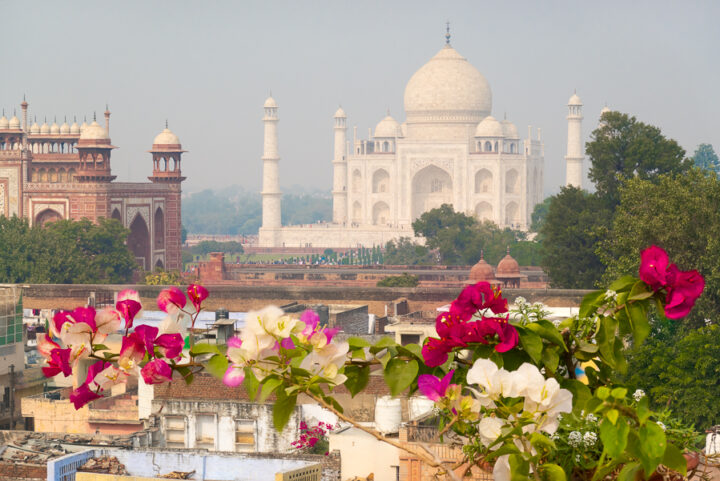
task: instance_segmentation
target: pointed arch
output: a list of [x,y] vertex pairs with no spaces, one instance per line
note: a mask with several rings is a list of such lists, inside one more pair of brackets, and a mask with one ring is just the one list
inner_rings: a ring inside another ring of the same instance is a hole
[[36,217],[34,223],[37,225],[44,226],[49,223],[57,221],[62,219],[62,215],[56,211],[52,209],[48,208],[40,212]]
[[111,219],[114,219],[120,221],[122,224],[122,217],[119,209],[118,208],[114,208],[111,215]]
[[155,212],[153,220],[154,248],[157,249],[165,249],[165,225],[164,214],[162,208],[158,207]]
[[155,269],[164,269],[164,265],[162,259],[158,258],[155,264]]
[[434,165],[428,165],[415,174],[412,181],[412,218],[416,219],[425,212],[439,207],[444,204],[453,204],[453,182],[449,173],[442,169]]
[[352,183],[351,181],[352,188],[352,192],[356,193],[360,193],[362,190],[362,176],[359,170],[355,169],[352,174]]
[[475,177],[475,193],[493,193],[493,176],[491,172],[487,169],[481,169],[476,172]]
[[512,194],[517,194],[519,189],[519,175],[516,169],[511,169],[506,172],[506,188],[505,192]]
[[372,186],[372,193],[384,193],[389,192],[390,177],[388,172],[384,169],[378,169],[373,173]]
[[357,223],[361,223],[362,219],[362,207],[359,201],[355,201],[353,204],[352,215],[352,222]]
[[383,225],[389,223],[391,220],[390,213],[390,209],[387,203],[381,201],[376,203],[373,207],[373,225]]
[[477,204],[475,209],[476,217],[481,221],[487,221],[485,220],[493,221],[493,210],[492,205],[484,201]]
[[519,224],[519,208],[517,203],[513,201],[507,204],[505,210],[505,224],[510,227],[517,227]]
[[137,262],[142,269],[147,270],[150,266],[150,234],[146,223],[142,215],[137,214],[130,225],[130,234],[128,237],[128,246],[135,256]]

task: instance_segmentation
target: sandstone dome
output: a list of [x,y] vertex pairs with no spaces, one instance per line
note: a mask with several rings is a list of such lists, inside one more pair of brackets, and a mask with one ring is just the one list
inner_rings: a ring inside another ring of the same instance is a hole
[[479,261],[471,268],[469,276],[469,280],[473,283],[484,281],[487,282],[494,279],[494,274],[492,266],[485,261],[482,252],[481,257]]
[[497,276],[502,277],[519,275],[520,271],[518,262],[509,254],[509,248],[506,256],[500,261],[497,267]]
[[455,121],[471,121],[478,122],[490,113],[492,105],[492,94],[489,84],[483,75],[453,48],[448,44],[414,74],[406,85],[404,96],[404,105],[409,122],[415,119],[422,121],[439,121],[451,119]]
[[376,126],[374,132],[374,138],[393,138],[402,136],[401,128],[398,122],[392,117],[392,116],[388,115],[380,121]]

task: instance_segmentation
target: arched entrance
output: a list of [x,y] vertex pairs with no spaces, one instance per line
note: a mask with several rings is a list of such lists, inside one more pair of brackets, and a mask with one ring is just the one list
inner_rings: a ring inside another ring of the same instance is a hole
[[111,219],[114,219],[120,221],[122,224],[122,218],[120,212],[116,207],[111,214]]
[[146,223],[142,216],[138,214],[130,225],[130,234],[128,237],[128,246],[133,253],[140,267],[147,271],[150,267],[151,260],[150,255],[150,237],[148,228]]
[[50,209],[45,209],[38,214],[35,219],[35,224],[37,225],[44,226],[48,223],[63,219],[62,216],[57,211]]
[[158,207],[155,212],[153,221],[154,227],[154,249],[165,249],[165,226],[163,210]]
[[390,209],[388,205],[384,202],[377,202],[373,207],[373,225],[383,225],[390,222]]
[[477,218],[481,221],[493,221],[493,210],[491,205],[487,202],[481,202],[477,204],[475,211]]
[[415,219],[419,217],[424,213],[434,208],[438,208],[443,204],[453,204],[453,186],[451,177],[447,172],[433,165],[429,165],[416,173],[412,181],[412,218]]

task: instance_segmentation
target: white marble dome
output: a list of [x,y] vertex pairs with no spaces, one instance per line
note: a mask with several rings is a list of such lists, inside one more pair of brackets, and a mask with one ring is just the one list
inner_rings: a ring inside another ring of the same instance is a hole
[[174,145],[181,146],[178,136],[173,133],[170,129],[166,127],[161,133],[157,135],[153,141],[153,145],[171,145],[176,146]]
[[515,125],[511,121],[504,119],[501,123],[504,137],[510,139],[519,139],[518,131]]
[[496,120],[493,116],[488,116],[478,124],[475,134],[475,137],[504,137],[503,127],[500,122]]
[[9,120],[3,115],[4,116],[0,117],[0,129],[8,129],[9,127]]
[[264,108],[277,108],[278,106],[276,102],[272,96],[271,96],[267,98],[264,104]]
[[18,116],[14,116],[10,119],[9,124],[9,128],[12,129],[20,129],[20,120],[16,117]]
[[69,134],[70,132],[70,127],[66,120],[60,127],[60,134]]
[[60,134],[60,126],[56,123],[58,122],[54,121],[50,128],[50,133],[54,135]]
[[40,127],[36,120],[31,126],[30,129],[30,133],[33,134],[39,134],[40,132]]
[[47,123],[47,121],[45,121],[41,127],[40,129],[40,133],[43,134],[49,134],[50,132],[50,127]]
[[78,122],[74,121],[70,128],[70,133],[73,134],[80,134],[80,126],[76,123]]
[[427,118],[438,117],[442,120],[450,115],[466,118],[474,118],[478,121],[490,113],[492,105],[492,94],[489,84],[483,75],[453,48],[447,45],[413,75],[406,86],[404,97],[405,110],[409,118],[415,115]]
[[579,97],[575,92],[570,98],[568,102],[568,106],[581,106],[583,105]]
[[95,121],[94,121],[86,127],[82,132],[79,139],[82,140],[110,140],[109,135],[105,128],[104,128]]
[[376,126],[374,132],[374,138],[393,138],[402,136],[402,132],[399,124],[392,116],[388,115],[380,121]]
[[347,117],[344,111],[340,106],[335,113],[334,116],[334,118],[347,118]]

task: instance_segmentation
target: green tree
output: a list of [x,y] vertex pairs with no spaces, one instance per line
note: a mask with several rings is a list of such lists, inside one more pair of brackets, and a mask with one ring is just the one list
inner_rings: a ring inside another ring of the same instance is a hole
[[442,263],[447,265],[458,264],[469,264],[475,250],[479,256],[479,249],[476,229],[477,225],[475,218],[461,213],[455,212],[452,206],[444,203],[440,208],[433,209],[422,214],[412,225],[416,235],[426,238],[426,245],[431,249],[438,249]]
[[639,179],[631,179],[621,189],[621,202],[616,212],[608,237],[600,243],[598,253],[607,267],[606,279],[628,273],[637,273],[640,251],[650,245],[655,244],[665,249],[681,270],[696,269],[705,277],[706,287],[691,315],[695,325],[702,325],[706,318],[717,320],[720,316],[720,208],[720,181],[714,174],[694,168],[686,175],[661,175],[657,183]]
[[387,265],[429,265],[436,264],[436,258],[426,246],[414,243],[410,237],[402,237],[396,241],[392,240],[387,243],[385,247],[385,251],[383,255],[383,263]]
[[221,242],[219,241],[209,240],[207,241],[202,241],[189,249],[189,252],[194,255],[206,255],[212,252],[219,252],[235,254],[242,254],[244,251],[242,244],[235,241]]
[[552,200],[552,197],[546,197],[542,203],[535,205],[533,212],[531,216],[531,224],[530,229],[532,232],[539,233],[544,223],[548,213],[550,204]]
[[698,146],[692,158],[693,162],[695,166],[705,170],[711,171],[720,176],[720,161],[712,146],[712,145],[703,143]]
[[405,273],[401,275],[397,276],[389,276],[377,282],[377,287],[415,287],[419,285],[419,280],[417,276],[412,275]]
[[692,164],[688,159],[684,159],[685,151],[674,140],[664,137],[659,128],[637,121],[636,117],[614,111],[603,113],[600,125],[591,135],[591,141],[586,144],[586,152],[591,162],[589,177],[594,183],[599,195],[612,206],[619,202],[619,188],[624,180],[636,177],[647,180],[657,178],[660,174],[685,172]]
[[542,258],[541,265],[550,278],[553,287],[566,288],[592,288],[601,277],[604,271],[604,266],[595,252],[598,242],[604,238],[611,212],[604,204],[599,196],[584,191],[575,187],[565,187],[551,200],[546,220],[540,231],[542,238]]

